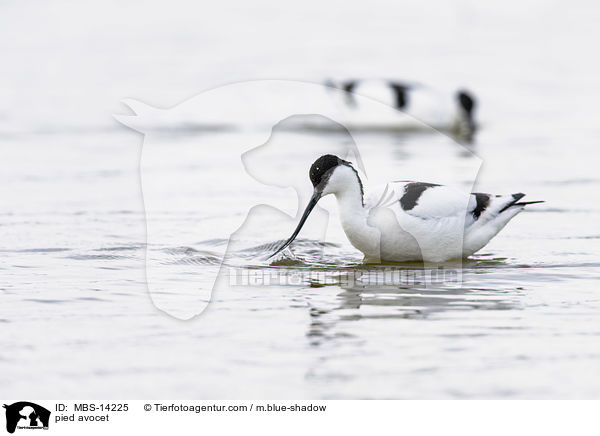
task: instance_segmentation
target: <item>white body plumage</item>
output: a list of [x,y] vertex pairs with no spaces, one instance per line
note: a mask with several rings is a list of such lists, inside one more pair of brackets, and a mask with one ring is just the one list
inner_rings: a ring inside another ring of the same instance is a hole
[[332,155],[326,155],[316,160],[309,172],[315,191],[293,235],[276,253],[289,245],[297,235],[312,209],[321,197],[332,194],[337,198],[341,223],[346,236],[354,247],[364,253],[366,261],[404,261],[423,260],[429,262],[440,262],[470,256],[482,248],[516,215],[528,204],[538,202],[518,202],[525,194],[495,195],[476,193],[464,193],[449,187],[420,182],[396,181],[372,189],[365,196],[360,178],[351,164]]
[[[333,97],[345,114],[348,125],[358,129],[362,128],[399,129],[404,130],[417,129],[421,126],[409,118],[400,116],[399,112],[407,114],[428,126],[460,136],[471,136],[475,132],[476,124],[474,111],[476,103],[473,95],[465,90],[457,90],[453,92],[440,91],[417,83],[391,80],[359,79],[351,79],[343,81],[335,82],[331,81],[327,83]],[[364,106],[365,100],[355,99],[355,94],[378,101],[387,105],[382,107]]]

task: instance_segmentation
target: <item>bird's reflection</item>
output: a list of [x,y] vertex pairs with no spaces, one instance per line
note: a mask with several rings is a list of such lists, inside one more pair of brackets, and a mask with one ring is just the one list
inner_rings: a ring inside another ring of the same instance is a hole
[[[497,266],[501,259],[483,262],[471,261],[466,271],[459,269],[441,271],[420,267],[394,270],[395,274],[385,267],[372,267],[353,270],[352,279],[348,279],[344,273],[340,274],[340,282],[333,285],[329,283],[323,286],[337,286],[342,289],[333,301],[321,301],[316,304],[312,304],[309,310],[310,320],[307,335],[312,346],[318,346],[333,339],[352,337],[351,333],[344,333],[344,326],[351,322],[384,319],[405,319],[423,320],[452,311],[491,310],[506,310],[515,308],[518,304],[518,291],[514,290],[508,291],[500,289],[475,288],[464,285],[467,279],[464,275],[482,274],[490,261]],[[314,288],[320,283],[311,283]]]

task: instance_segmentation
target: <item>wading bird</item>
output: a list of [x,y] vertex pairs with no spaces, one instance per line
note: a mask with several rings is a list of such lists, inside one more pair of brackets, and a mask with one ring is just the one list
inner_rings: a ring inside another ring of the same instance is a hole
[[495,195],[480,193],[467,194],[448,187],[430,183],[403,181],[391,182],[364,195],[362,181],[351,163],[333,155],[324,155],[317,159],[310,168],[309,175],[314,188],[313,194],[293,234],[271,257],[282,251],[292,243],[320,198],[332,194],[336,196],[343,230],[352,245],[363,253],[367,262],[384,261],[413,261],[442,262],[453,259],[468,257],[482,248],[516,215],[527,205],[542,201],[520,202],[525,194]]
[[[377,100],[396,110],[401,111],[414,117],[427,125],[436,129],[450,133],[460,138],[472,138],[477,128],[475,113],[477,103],[473,94],[465,89],[458,89],[452,92],[448,92],[435,89],[417,83],[392,80],[370,79],[351,79],[343,81],[327,80],[325,85],[336,92],[336,98],[347,111],[348,122],[354,124],[358,127],[375,127],[381,124],[381,119],[387,119],[381,113],[374,114],[370,112],[374,108],[364,109],[357,99],[356,94]],[[408,120],[396,120],[388,119],[386,126],[390,127],[417,128],[415,124],[406,124]]]

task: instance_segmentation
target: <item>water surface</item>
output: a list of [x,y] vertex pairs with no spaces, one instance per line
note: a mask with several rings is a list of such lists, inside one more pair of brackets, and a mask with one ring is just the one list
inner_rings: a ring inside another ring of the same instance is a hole
[[[108,3],[102,17],[115,25],[112,34],[87,14],[65,25],[60,33],[0,42],[8,60],[2,72],[15,86],[4,89],[1,110],[0,235],[0,383],[4,397],[59,398],[555,398],[597,398],[600,393],[600,294],[600,256],[597,100],[600,74],[586,47],[593,38],[599,8],[564,10],[538,1],[527,5],[536,12],[528,19],[505,6],[494,9],[463,1],[433,12],[413,3],[395,11],[386,5],[370,6],[367,18],[357,5],[329,9],[318,2],[305,4],[297,14],[314,19],[312,31],[269,7],[184,16],[148,8],[148,19]],[[170,106],[210,86],[258,77],[318,80],[329,75],[401,76],[445,86],[468,84],[480,98],[482,130],[468,148],[439,133],[361,132],[354,139],[369,161],[371,174],[437,181],[494,193],[526,192],[529,200],[547,200],[516,217],[490,244],[461,266],[459,283],[425,283],[423,265],[395,265],[404,279],[377,284],[377,276],[388,266],[366,266],[341,232],[333,201],[323,204],[331,213],[324,240],[318,213],[294,248],[295,261],[270,264],[260,258],[290,233],[310,190],[306,165],[296,160],[293,150],[340,149],[348,144],[347,133],[283,129],[275,139],[289,162],[276,167],[263,155],[236,156],[239,166],[230,166],[231,146],[261,146],[252,132],[191,129],[164,132],[154,145],[168,147],[179,157],[209,143],[211,160],[158,165],[159,174],[190,179],[200,170],[232,181],[209,189],[181,182],[172,187],[186,207],[179,210],[166,208],[155,215],[163,239],[160,245],[148,241],[139,172],[142,137],[112,120],[121,98],[134,96],[162,106]],[[172,291],[192,282],[202,289],[212,286],[231,233],[245,219],[249,197],[292,215],[271,215],[268,227],[249,227],[241,235],[244,248],[231,254],[230,262],[240,274],[260,273],[290,280],[266,286],[239,285],[216,291],[205,313],[189,321],[178,320],[157,309],[148,293],[145,265],[147,251],[164,264],[170,292],[165,302],[175,311],[188,296]],[[28,16],[30,25],[45,29],[48,11],[8,2],[6,29],[17,31],[18,17]],[[280,189],[265,198],[261,189],[283,172],[298,181],[298,191]],[[16,65],[26,56],[43,67],[24,75]],[[264,171],[253,175],[239,174],[242,162]],[[254,32],[262,26],[275,26],[268,32]]]

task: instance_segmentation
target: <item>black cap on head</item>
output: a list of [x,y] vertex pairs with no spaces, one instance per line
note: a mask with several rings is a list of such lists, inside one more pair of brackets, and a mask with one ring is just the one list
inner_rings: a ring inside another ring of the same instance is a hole
[[347,162],[343,160],[334,155],[327,154],[329,155],[324,155],[317,159],[312,165],[309,172],[309,176],[312,183],[315,188],[325,180],[330,174],[330,170],[342,164]]
[[309,175],[311,181],[315,189],[311,198],[303,213],[297,226],[292,234],[269,258],[273,257],[291,244],[299,233],[311,212],[323,194],[323,190],[333,171],[333,169],[341,165],[346,165],[352,169],[357,175],[357,180],[360,186],[361,198],[362,200],[363,192],[362,184],[355,169],[352,167],[350,162],[341,159],[334,155],[327,154],[322,156],[316,160],[310,168]]

